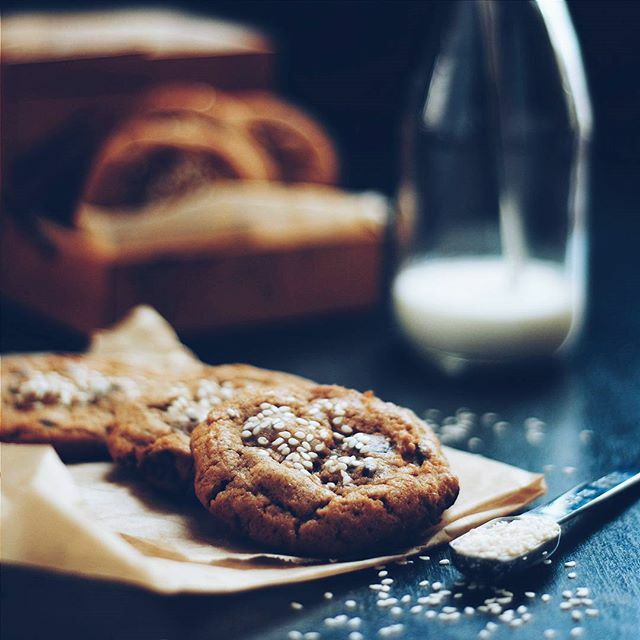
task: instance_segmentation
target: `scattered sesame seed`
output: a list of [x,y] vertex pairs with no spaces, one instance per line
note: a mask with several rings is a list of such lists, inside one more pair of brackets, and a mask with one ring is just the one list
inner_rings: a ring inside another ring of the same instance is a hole
[[571,629],[570,634],[573,637],[580,637],[583,635],[584,631],[583,627],[575,627]]
[[321,636],[319,632],[313,631],[309,631],[311,632],[306,632],[303,637],[304,637],[304,640],[319,640]]
[[349,609],[353,609],[356,608],[357,604],[355,600],[350,599],[345,601],[345,607]]
[[564,590],[562,593],[563,598],[569,599],[573,597],[573,592],[570,590]]
[[555,638],[557,634],[556,630],[552,629],[546,629],[543,633],[544,638],[547,640],[551,640]]
[[521,614],[525,613],[528,609],[525,605],[521,605],[516,609],[517,613]]
[[404,625],[399,623],[400,624],[396,624],[380,628],[378,634],[383,637],[387,637],[401,634],[404,628]]
[[569,572],[567,575],[568,578],[571,579],[575,579],[577,577],[577,573],[575,572]]
[[577,610],[573,610],[571,614],[572,619],[577,622],[581,620],[583,617],[583,613]]
[[531,591],[525,591],[524,594],[526,597],[532,599],[536,597],[536,593]]
[[363,640],[364,638],[363,634],[357,631],[353,631],[349,634],[348,639],[351,640]]
[[569,602],[565,601],[564,601],[560,603],[559,608],[562,610],[569,610],[572,606]]
[[400,607],[399,606],[395,606],[390,609],[390,611],[391,615],[395,616],[399,616],[403,614],[404,610]]
[[394,580],[391,578],[384,578],[381,582],[382,585],[389,585],[393,584]]
[[580,441],[584,444],[588,444],[592,441],[594,433],[592,430],[581,430],[579,436]]
[[417,584],[422,587],[426,587],[430,584],[428,580],[422,580]]
[[408,603],[412,600],[411,595],[408,594],[404,594],[400,599],[401,602],[404,603]]
[[430,556],[425,555],[422,555],[418,556],[420,560],[427,561],[431,560],[430,559]]
[[439,561],[439,565],[444,566],[450,565],[450,560],[445,558],[446,559],[442,559]]
[[433,591],[439,591],[442,587],[442,583],[438,581],[437,581],[433,583],[432,586]]
[[466,606],[464,609],[465,616],[466,615],[474,615],[475,613],[475,608],[471,606]]
[[469,439],[467,443],[468,449],[471,451],[478,451],[482,449],[484,443],[482,439],[478,437],[474,436]]
[[431,619],[435,618],[437,614],[436,611],[432,610],[427,610],[425,614],[425,616],[427,619]]
[[564,468],[563,466],[562,472],[566,475],[572,475],[575,473],[576,469],[575,467],[571,466],[565,466]]
[[550,559],[545,559],[543,562],[544,565],[550,565],[552,564],[552,560]]
[[328,600],[329,600],[333,598],[333,593],[328,591],[324,593],[324,598]]
[[580,587],[576,589],[576,595],[579,597],[585,597],[589,595],[590,591],[588,588],[584,587]]
[[418,604],[417,605],[413,605],[410,609],[410,613],[415,614],[417,614],[421,612],[423,608],[422,605]]
[[597,617],[599,614],[599,610],[595,608],[587,608],[585,611],[585,615],[588,617]]
[[291,630],[293,631],[289,631],[287,636],[289,640],[302,640],[303,638],[303,633],[297,630]]
[[303,608],[303,604],[294,601],[290,603],[291,608],[295,610],[300,610]]
[[380,570],[377,575],[382,578],[386,577],[388,575],[388,571],[384,570]]
[[478,638],[481,640],[485,640],[489,639],[491,635],[489,631],[486,629],[482,629],[478,634]]
[[576,566],[576,561],[568,561],[564,563],[564,567],[568,568],[572,568]]

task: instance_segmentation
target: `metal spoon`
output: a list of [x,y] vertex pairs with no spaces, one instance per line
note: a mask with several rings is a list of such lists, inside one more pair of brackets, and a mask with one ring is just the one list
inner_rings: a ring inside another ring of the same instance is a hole
[[[562,525],[580,513],[593,506],[617,494],[640,481],[640,471],[615,471],[594,481],[580,484],[545,504],[515,517],[495,518],[472,531],[485,530],[489,533],[496,523],[543,517],[556,523]],[[496,581],[511,573],[521,571],[550,557],[558,547],[562,530],[559,525],[553,536],[525,554],[514,557],[488,558],[477,555],[463,554],[455,549],[455,539],[450,545],[452,560],[455,566],[464,574],[483,583]]]

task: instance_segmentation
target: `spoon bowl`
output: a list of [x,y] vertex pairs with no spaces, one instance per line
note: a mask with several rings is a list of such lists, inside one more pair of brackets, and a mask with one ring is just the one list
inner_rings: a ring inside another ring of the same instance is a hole
[[[559,545],[562,531],[558,525],[557,534],[531,549],[527,549],[526,553],[515,555],[490,555],[483,553],[464,552],[460,543],[462,537],[450,543],[451,558],[453,563],[460,572],[482,584],[498,582],[508,575],[520,572],[547,559],[555,552]],[[526,520],[536,518],[540,516],[526,514],[521,516],[496,518],[475,529],[474,532],[481,532],[490,537],[493,529],[500,523]]]

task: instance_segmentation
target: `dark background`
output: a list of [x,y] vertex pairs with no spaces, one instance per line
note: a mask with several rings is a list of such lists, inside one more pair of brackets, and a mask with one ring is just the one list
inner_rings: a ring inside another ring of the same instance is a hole
[[[447,3],[403,0],[392,2],[310,0],[225,0],[210,2],[147,3],[151,6],[176,7],[258,25],[273,36],[279,52],[279,89],[320,115],[334,133],[342,149],[347,186],[355,188],[381,188],[390,193],[394,187],[397,132],[411,76],[417,67],[422,49],[434,22]],[[633,0],[569,0],[569,6],[582,47],[594,105],[596,128],[595,159],[613,167],[629,182],[639,175],[640,162],[640,3]],[[131,6],[132,2],[60,2],[6,0],[5,11],[52,8],[68,10]]]
[[[173,7],[257,25],[272,36],[278,51],[277,89],[319,116],[332,132],[341,150],[343,185],[353,189],[379,189],[393,196],[397,179],[399,127],[407,105],[410,86],[433,26],[446,10],[448,2],[291,0],[226,0],[215,2],[147,3],[147,6]],[[623,281],[625,295],[640,296],[640,256],[634,240],[640,238],[640,199],[637,192],[640,179],[640,2],[632,0],[569,0],[569,6],[582,48],[594,109],[595,128],[591,154],[592,192],[589,222],[594,259],[597,263],[598,245],[623,242],[618,248],[612,247],[601,269],[592,263],[592,280],[616,278]],[[1,326],[1,350],[82,348],[84,340],[33,322],[5,306]],[[5,12],[48,9],[70,10],[131,7],[130,2],[55,2],[39,0],[5,0]],[[628,318],[618,313],[611,330],[621,332]]]

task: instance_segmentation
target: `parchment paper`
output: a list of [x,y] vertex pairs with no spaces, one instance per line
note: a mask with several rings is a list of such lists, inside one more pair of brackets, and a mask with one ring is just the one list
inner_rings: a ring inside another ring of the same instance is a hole
[[3,475],[1,517],[2,532],[1,557],[3,562],[32,565],[64,572],[134,584],[161,593],[193,592],[219,594],[316,579],[373,566],[414,553],[419,549],[442,543],[494,517],[515,511],[543,493],[545,489],[543,476],[471,454],[447,448],[446,453],[461,482],[461,493],[455,505],[447,511],[440,525],[426,536],[419,546],[396,555],[345,562],[300,558],[267,553],[257,548],[234,541],[215,526],[205,510],[196,502],[186,505],[170,501],[154,493],[134,477],[123,472],[110,463],[89,463],[65,466],[49,446],[28,446],[4,444],[0,450]]

